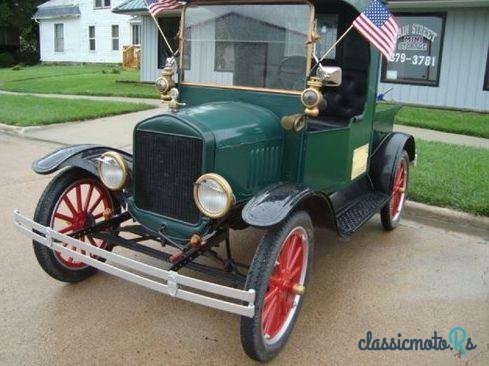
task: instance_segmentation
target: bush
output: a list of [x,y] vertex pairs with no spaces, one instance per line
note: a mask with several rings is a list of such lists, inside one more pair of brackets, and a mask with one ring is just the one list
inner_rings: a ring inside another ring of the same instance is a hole
[[4,52],[6,53],[0,53],[0,67],[9,67],[15,64],[15,59],[12,54],[8,53]]
[[34,65],[38,63],[39,63],[40,59],[39,55],[35,50],[31,50],[29,49],[27,50],[21,51],[16,53],[15,58],[17,62],[17,63],[21,63],[25,65]]

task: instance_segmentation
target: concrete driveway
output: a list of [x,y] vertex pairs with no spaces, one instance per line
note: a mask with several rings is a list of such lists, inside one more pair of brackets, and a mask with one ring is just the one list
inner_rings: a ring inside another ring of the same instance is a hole
[[[379,220],[376,216],[351,241],[341,241],[326,231],[317,232],[314,268],[301,315],[289,343],[272,365],[489,365],[489,243],[486,231],[462,232],[457,228],[405,220],[400,228],[388,234],[381,230]],[[1,229],[0,318],[0,365],[77,365],[86,364],[109,365],[241,365],[254,364],[242,353],[239,337],[239,317],[170,298],[104,274],[98,274],[82,283],[71,285],[58,282],[46,275],[37,264],[29,241],[14,230],[10,213],[15,207],[31,217],[38,198],[50,178],[36,175],[30,171],[31,161],[58,146],[53,144],[0,135],[0,215]],[[456,326],[464,327],[477,347],[459,359],[453,351],[359,351],[358,342],[369,330],[377,337],[396,337],[398,333],[407,338],[431,338],[435,330],[447,340],[449,330]],[[246,230],[232,236],[240,258],[250,258],[261,233],[254,230]]]

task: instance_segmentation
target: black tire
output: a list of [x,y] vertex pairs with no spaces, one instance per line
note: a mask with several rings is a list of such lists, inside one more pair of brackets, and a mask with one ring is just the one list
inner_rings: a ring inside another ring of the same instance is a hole
[[[395,229],[399,225],[403,215],[406,198],[407,190],[409,182],[409,156],[407,152],[403,150],[399,157],[398,161],[396,162],[395,167],[391,181],[392,182],[391,193],[392,196],[388,203],[381,209],[381,221],[383,226],[385,230],[390,231]],[[405,185],[403,189],[402,196],[400,203],[400,208],[396,209],[396,213],[393,215],[394,195],[394,187],[396,183],[396,176],[400,168],[401,164],[405,167]]]
[[273,273],[283,245],[289,234],[299,227],[307,234],[307,258],[301,258],[307,262],[305,266],[305,277],[302,282],[306,286],[312,262],[314,243],[314,232],[310,216],[305,211],[300,211],[293,214],[284,222],[268,231],[261,240],[251,264],[246,283],[246,289],[255,289],[256,293],[255,308],[255,314],[253,318],[241,316],[241,342],[244,350],[249,357],[255,360],[263,362],[269,361],[277,355],[286,343],[297,319],[304,295],[294,295],[294,302],[298,301],[293,313],[289,312],[279,333],[279,337],[272,343],[266,342],[262,329],[262,312],[264,308],[264,300],[270,278]]
[[[77,182],[83,180],[90,180],[99,181],[98,178],[86,171],[76,168],[70,168],[57,175],[48,185],[45,189],[39,201],[35,211],[34,220],[40,224],[46,226],[51,226],[51,219],[58,202],[65,191],[71,186]],[[75,269],[71,269],[63,265],[53,250],[33,240],[33,247],[36,258],[43,270],[49,275],[55,279],[65,282],[78,282],[84,280],[94,274],[97,270],[94,268],[86,265],[80,268]],[[113,211],[119,211],[119,205],[114,204],[117,201],[111,193],[104,187],[105,191],[110,198],[110,202]]]

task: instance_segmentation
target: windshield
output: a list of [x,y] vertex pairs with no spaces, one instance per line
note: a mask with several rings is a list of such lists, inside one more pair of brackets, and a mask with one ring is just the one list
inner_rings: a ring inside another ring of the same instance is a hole
[[243,4],[239,5],[206,5],[190,6],[185,13],[185,20],[183,62],[183,82],[198,83],[289,90],[304,90],[307,65],[307,41],[309,37],[311,18],[311,7],[306,4]]

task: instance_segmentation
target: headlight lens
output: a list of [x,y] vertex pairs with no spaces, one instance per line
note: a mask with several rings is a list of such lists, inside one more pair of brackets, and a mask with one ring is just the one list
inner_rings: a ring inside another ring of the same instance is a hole
[[194,186],[194,199],[197,206],[203,214],[211,218],[219,218],[228,213],[234,202],[234,197],[229,183],[222,177],[216,174],[210,173],[202,176],[197,180]]
[[99,175],[102,182],[106,187],[112,190],[118,190],[124,187],[127,179],[127,165],[125,161],[119,153],[114,152],[110,151],[112,152],[107,152],[102,155],[99,160],[98,171],[99,169]]

